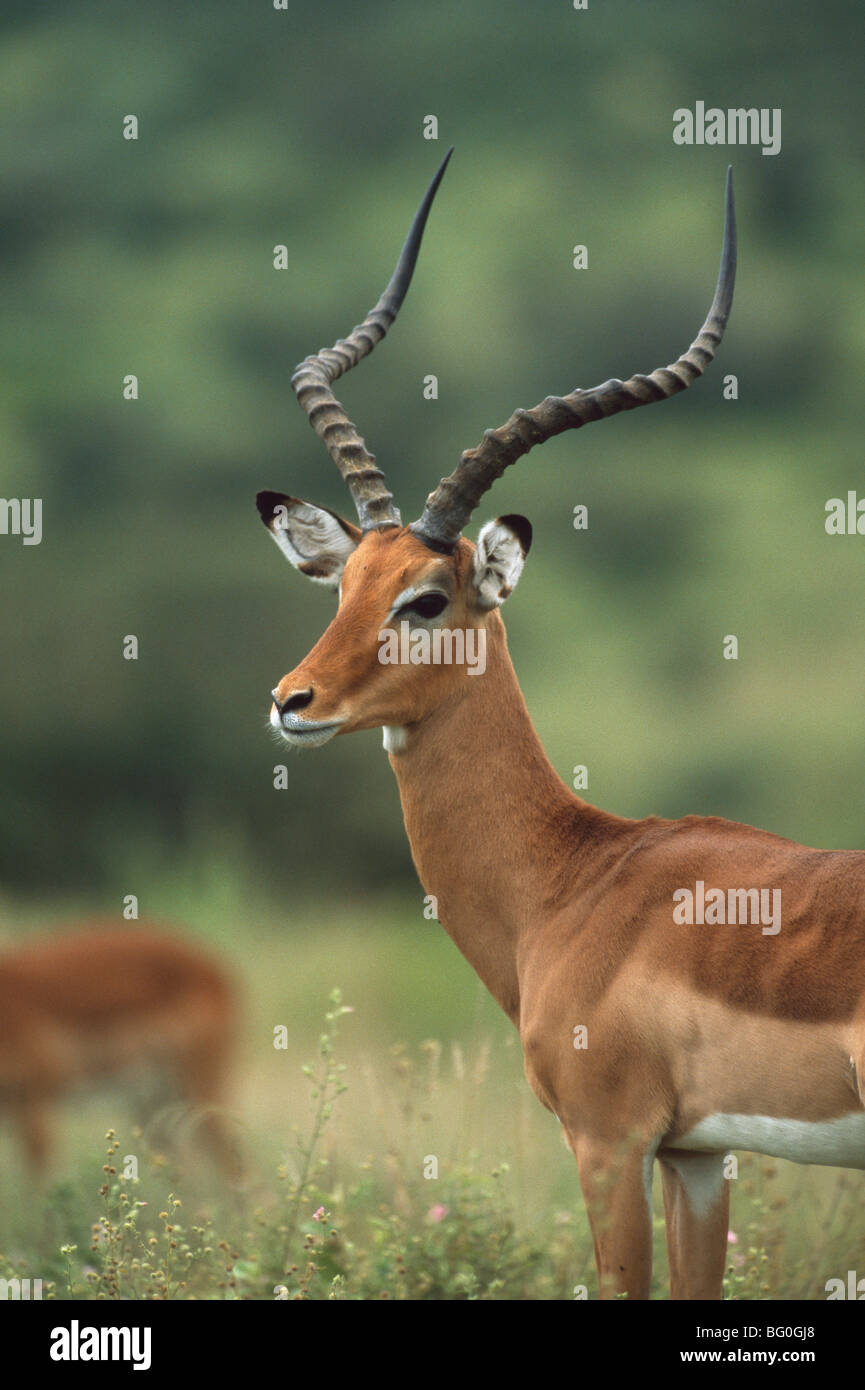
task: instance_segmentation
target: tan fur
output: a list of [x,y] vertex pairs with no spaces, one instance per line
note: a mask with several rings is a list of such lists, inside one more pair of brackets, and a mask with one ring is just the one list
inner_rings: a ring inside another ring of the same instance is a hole
[[[528,1081],[542,1102],[557,1115],[574,1152],[592,1225],[601,1292],[647,1298],[651,1271],[651,1215],[645,1183],[656,1155],[662,1165],[673,1297],[720,1297],[729,1184],[700,1197],[725,1153],[686,1155],[672,1146],[711,1116],[761,1116],[815,1127],[861,1114],[865,1063],[865,853],[811,850],[761,830],[711,817],[629,820],[603,812],[576,797],[553,771],[530,721],[510,660],[501,615],[477,608],[469,579],[473,547],[463,539],[452,558],[431,553],[408,530],[366,534],[346,563],[339,614],[304,661],[279,683],[280,703],[300,690],[313,692],[302,718],[344,721],[339,734],[385,724],[405,727],[405,743],[389,757],[397,778],[412,855],[425,892],[436,896],[440,921],[520,1032]],[[457,666],[381,666],[376,637],[397,594],[431,577],[453,598],[446,624],[486,626],[487,672],[476,679]],[[765,936],[758,925],[676,925],[672,894],[699,879],[714,887],[782,889],[783,919],[779,933]],[[574,1049],[574,1028],[588,1028],[588,1049]]]
[[0,1099],[16,1116],[28,1160],[37,1176],[45,1173],[49,1160],[48,1106],[66,1097],[78,1085],[127,1072],[140,1065],[153,1066],[171,1080],[189,1105],[204,1108],[202,1123],[215,1156],[226,1171],[237,1172],[237,1160],[214,1107],[221,1104],[235,1033],[236,993],[225,971],[198,946],[150,927],[94,924],[83,929],[30,942],[0,951]]

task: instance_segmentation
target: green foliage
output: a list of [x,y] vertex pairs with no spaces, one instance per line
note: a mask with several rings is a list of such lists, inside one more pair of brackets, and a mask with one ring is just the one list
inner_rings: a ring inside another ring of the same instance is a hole
[[[418,198],[446,141],[458,146],[428,229],[417,278],[392,337],[343,384],[347,406],[383,463],[407,517],[482,430],[549,393],[664,362],[688,343],[708,303],[719,239],[725,150],[673,147],[672,110],[694,95],[784,107],[784,148],[777,158],[735,150],[742,266],[729,334],[712,372],[687,398],[552,441],[500,481],[488,507],[530,514],[538,537],[524,579],[506,610],[513,653],[533,715],[563,777],[577,761],[590,764],[589,798],[622,814],[718,812],[821,845],[861,845],[859,676],[864,619],[848,598],[859,586],[861,542],[823,533],[823,503],[856,483],[861,439],[854,414],[865,349],[858,311],[863,182],[853,167],[862,106],[851,2],[790,0],[780,26],[764,5],[728,0],[683,12],[680,4],[527,7],[511,0],[458,4],[331,4],[302,16],[215,0],[204,9],[156,0],[145,9],[73,0],[7,8],[0,25],[0,87],[7,126],[0,377],[6,494],[44,497],[42,546],[1,545],[0,880],[6,888],[74,891],[108,899],[128,890],[129,853],[168,873],[216,841],[293,891],[322,884],[336,844],[353,886],[413,880],[395,790],[376,733],[341,740],[301,760],[272,745],[263,731],[270,688],[313,645],[334,605],[289,570],[265,536],[251,502],[259,486],[282,487],[344,511],[349,498],[287,387],[293,362],[354,324],[382,289]],[[288,758],[295,792],[273,791],[273,765]],[[590,270],[574,273],[568,252],[577,239],[590,245]],[[569,524],[574,503],[589,505],[590,530],[578,536]],[[740,376],[740,401],[721,403],[722,373]],[[740,634],[739,663],[719,660],[726,631]],[[140,400],[123,401],[120,381],[131,370],[140,376]],[[420,136],[428,109],[442,122],[438,146]],[[440,377],[439,401],[424,401],[420,382],[432,370]],[[139,661],[120,659],[126,632],[140,636]],[[139,113],[139,140],[122,139],[122,116]],[[274,244],[289,247],[288,270],[272,269]]]
[[[5,495],[44,498],[44,542],[31,549],[0,536],[0,926],[7,936],[138,893],[144,909],[225,947],[248,984],[252,1017],[245,1060],[254,1179],[239,1203],[211,1197],[152,1154],[138,1184],[105,1172],[90,1111],[67,1117],[75,1160],[44,1206],[0,1198],[0,1274],[29,1271],[58,1297],[272,1298],[275,1284],[299,1298],[563,1297],[595,1276],[575,1175],[526,1094],[514,1040],[442,933],[426,923],[379,731],[341,739],[301,759],[264,732],[271,687],[308,651],[333,614],[333,600],[292,573],[263,532],[251,499],[274,486],[348,513],[348,495],[289,392],[292,364],[354,324],[382,290],[418,198],[446,142],[458,147],[430,222],[415,283],[392,337],[344,383],[344,402],[385,469],[406,519],[483,430],[548,394],[664,363],[689,342],[709,301],[718,247],[724,165],[734,155],[742,262],[729,333],[708,377],[678,401],[554,440],[505,475],[476,521],[506,510],[528,514],[537,535],[525,574],[505,611],[514,663],[539,732],[561,777],[589,765],[588,799],[622,815],[720,813],[820,846],[862,847],[861,604],[862,537],[826,537],[824,503],[858,484],[862,441],[856,412],[865,359],[860,307],[862,88],[854,0],[767,3],[609,0],[586,11],[501,0],[332,3],[297,14],[219,0],[201,6],[52,0],[6,6],[0,21],[0,102],[6,129],[0,390]],[[820,1297],[824,1278],[854,1266],[863,1223],[852,1177],[754,1164],[753,1191],[736,1191],[729,1296]],[[259,1021],[292,1009],[292,1037],[311,1036],[319,988],[338,958],[358,1001],[342,1143],[331,1142],[340,1079],[323,1051],[313,1065],[310,1128],[284,1146],[280,1120],[305,1102],[262,1048]],[[783,153],[673,148],[672,111],[695,98],[784,107]],[[442,1166],[436,1184],[421,1177],[432,1125]],[[420,138],[427,110],[440,116],[439,145]],[[291,791],[273,790],[273,765],[288,761]],[[740,400],[721,402],[724,373],[738,374]],[[570,268],[574,242],[589,245],[589,270]],[[720,659],[726,632],[740,637],[739,661]],[[126,112],[140,115],[139,141],[121,139]],[[120,657],[125,633],[141,642],[137,663]],[[126,373],[139,375],[140,399],[121,399]],[[402,1037],[388,1073],[370,1062]],[[439,376],[439,401],[421,396],[426,373]],[[589,507],[589,530],[572,529],[575,504]],[[289,269],[273,270],[274,244],[288,246]],[[440,1052],[417,1050],[430,1029],[443,1039]]]
[[[297,1126],[283,1161],[271,1168],[261,1133],[243,1190],[229,1193],[209,1184],[196,1164],[172,1175],[165,1156],[150,1153],[139,1178],[125,1178],[116,1158],[124,1146],[111,1128],[99,1178],[91,1161],[82,1164],[76,1178],[54,1185],[43,1223],[34,1204],[11,1236],[14,1198],[0,1205],[0,1277],[42,1278],[44,1298],[62,1300],[571,1300],[581,1286],[596,1298],[592,1243],[572,1161],[568,1155],[568,1210],[563,1210],[550,1178],[550,1157],[537,1148],[492,1166],[462,1142],[430,1178],[415,1139],[437,1112],[454,1114],[468,1101],[490,1119],[498,1086],[483,1048],[471,1066],[455,1053],[453,1075],[447,1074],[439,1042],[393,1049],[389,1074],[378,1079],[397,1094],[398,1119],[374,1153],[358,1163],[339,1123],[347,1066],[335,1059],[338,1021],[352,1011],[332,992],[315,1061],[303,1066],[310,1112],[309,1127]],[[824,1298],[826,1280],[855,1266],[861,1193],[851,1175],[801,1170],[745,1155],[733,1193],[734,1220],[724,1297],[739,1299]],[[659,1203],[652,1297],[668,1297]],[[519,1196],[527,1187],[534,1195],[531,1210]],[[334,1145],[326,1145],[333,1126],[339,1131]],[[810,1201],[798,1199],[806,1183]]]

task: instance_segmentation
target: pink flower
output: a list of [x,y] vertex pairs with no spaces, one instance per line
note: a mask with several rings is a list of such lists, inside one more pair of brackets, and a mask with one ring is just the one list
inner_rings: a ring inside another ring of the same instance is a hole
[[729,1229],[727,1238],[728,1244],[733,1245],[738,1243],[738,1238],[737,1234],[733,1231]]
[[313,1215],[313,1219],[319,1222],[324,1222],[326,1219],[326,1213],[324,1207],[320,1206]]
[[436,1222],[440,1222],[448,1213],[448,1209],[444,1204],[437,1203],[432,1206],[427,1214],[429,1220]]

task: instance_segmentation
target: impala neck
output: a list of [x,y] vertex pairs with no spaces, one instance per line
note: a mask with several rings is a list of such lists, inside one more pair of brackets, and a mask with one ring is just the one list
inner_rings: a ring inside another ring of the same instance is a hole
[[[506,1013],[518,1024],[520,1000],[518,969],[521,940],[554,910],[556,897],[574,883],[603,822],[615,820],[573,796],[550,764],[527,711],[508,652],[504,625],[497,612],[487,621],[487,671],[476,677],[463,676],[456,696],[406,731],[402,749],[389,755],[399,786],[406,828],[417,872],[426,893],[436,896],[438,919]],[[567,879],[550,882],[550,845],[566,835],[571,847]]]

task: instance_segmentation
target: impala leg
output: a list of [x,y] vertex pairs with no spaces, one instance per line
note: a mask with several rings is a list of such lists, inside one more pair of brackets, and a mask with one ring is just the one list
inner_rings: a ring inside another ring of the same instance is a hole
[[629,1299],[649,1299],[652,1267],[652,1231],[650,1189],[647,1193],[646,1173],[652,1173],[643,1145],[600,1142],[580,1136],[570,1140],[577,1160],[579,1175],[593,1237],[600,1298],[608,1300],[624,1293]]
[[38,1181],[44,1177],[47,1168],[49,1149],[48,1131],[43,1102],[38,1097],[28,1094],[19,1099],[16,1107],[19,1130],[30,1174]]
[[188,1049],[182,1060],[182,1066],[187,1096],[193,1105],[198,1109],[202,1135],[221,1170],[230,1180],[240,1180],[244,1174],[243,1164],[239,1153],[229,1134],[222,1115],[223,1093],[227,1063],[225,1042],[219,1038],[214,1038]]
[[663,1182],[667,1243],[672,1299],[719,1300],[722,1295],[722,1285],[726,1256],[729,1219],[729,1183],[724,1175],[724,1154],[682,1154],[659,1156]]

